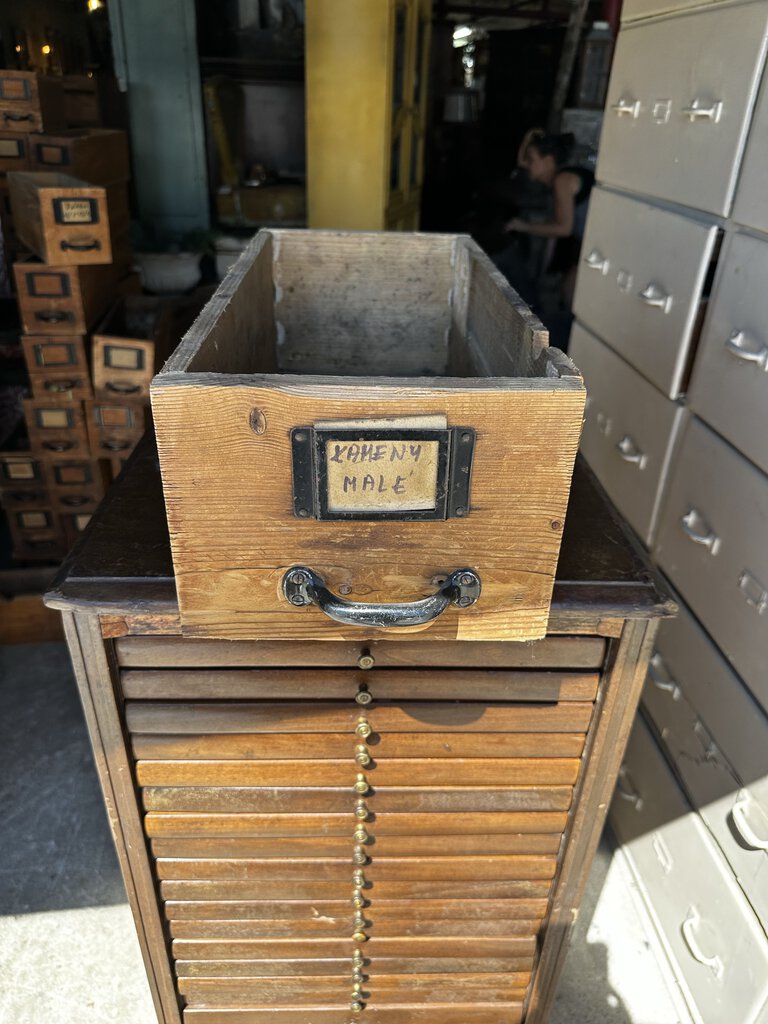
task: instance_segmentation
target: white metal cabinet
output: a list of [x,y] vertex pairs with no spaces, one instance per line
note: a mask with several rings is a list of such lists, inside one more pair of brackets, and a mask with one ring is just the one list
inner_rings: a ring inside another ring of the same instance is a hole
[[723,2],[723,0],[624,0],[621,10],[621,19],[623,23],[662,14]]
[[[768,473],[768,241],[743,234],[732,234],[724,245],[690,388],[690,403],[696,413]],[[768,153],[764,170],[764,190],[768,197]]]
[[768,188],[766,188],[766,167],[768,167],[768,76],[764,74],[750,129],[735,195],[732,214],[734,220],[741,224],[768,232]]
[[684,388],[691,341],[695,334],[703,290],[718,231],[716,223],[675,213],[635,198],[598,188],[592,192],[573,309],[580,320],[672,399],[677,397]]
[[650,545],[656,527],[662,482],[686,412],[681,406],[667,399],[617,355],[581,325],[574,323],[568,352],[584,376],[587,398],[581,450],[611,499],[644,541]]
[[641,889],[676,964],[688,998],[706,1024],[754,1024],[768,995],[768,947],[764,934],[721,855],[697,815],[690,813],[685,799],[642,719],[636,720],[619,783],[611,811],[611,822],[623,843]]
[[618,38],[609,88],[597,172],[598,180],[723,216],[729,212],[752,107],[764,60],[768,19],[768,3],[755,2],[741,5],[721,4],[672,16],[625,25]]
[[659,524],[654,556],[758,700],[768,709],[768,478],[700,421],[691,416],[669,472],[669,480]]

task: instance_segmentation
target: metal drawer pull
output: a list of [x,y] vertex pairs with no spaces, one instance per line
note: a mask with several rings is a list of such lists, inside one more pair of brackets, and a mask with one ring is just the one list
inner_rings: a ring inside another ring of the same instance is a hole
[[716,555],[720,547],[720,538],[716,535],[700,512],[692,507],[680,520],[681,529],[691,541],[707,548],[712,555]]
[[91,499],[84,496],[65,496],[60,499],[61,503],[69,507],[79,507],[88,504]]
[[695,907],[690,907],[687,918],[682,923],[681,930],[683,938],[691,954],[697,962],[711,969],[717,978],[721,978],[723,971],[723,964],[721,959],[718,955],[708,956],[700,949],[696,938],[695,931],[702,919]]
[[672,296],[666,293],[656,284],[651,281],[639,294],[647,306],[660,309],[665,314],[669,313],[672,306]]
[[747,334],[742,330],[735,330],[728,338],[725,343],[725,348],[727,352],[739,360],[756,365],[764,371],[768,372],[768,346],[758,347],[759,343],[752,343]]
[[622,96],[611,108],[617,116],[630,116],[636,119],[639,115],[641,106],[640,101]]
[[768,851],[768,838],[762,839],[753,831],[747,819],[747,808],[753,802],[747,791],[742,790],[738,794],[731,811],[732,819],[737,831],[747,844],[754,849]]
[[141,386],[136,384],[132,385],[108,381],[105,388],[119,394],[131,394],[141,391]]
[[652,845],[658,861],[665,874],[669,874],[672,870],[674,866],[674,862],[660,833],[656,832],[652,838]]
[[331,619],[345,624],[378,627],[400,627],[427,623],[435,619],[452,603],[461,608],[468,607],[476,602],[480,596],[481,582],[477,574],[471,569],[460,569],[450,574],[437,592],[428,598],[401,604],[376,603],[372,604],[350,602],[336,596],[326,588],[321,577],[308,567],[296,566],[287,571],[283,579],[283,592],[287,600],[297,608],[315,604]]
[[56,324],[68,321],[73,319],[73,315],[65,311],[58,310],[49,312],[36,311],[34,315],[36,320],[50,324]]
[[101,244],[97,239],[90,242],[77,243],[66,240],[62,240],[60,243],[60,248],[65,251],[70,250],[77,252],[87,252],[97,250],[101,248]]
[[34,116],[32,113],[22,114],[11,112],[4,112],[3,116],[5,121],[19,122],[28,121],[34,121]]
[[706,760],[712,762],[718,762],[719,756],[719,750],[716,744],[700,720],[697,719],[694,723],[692,731],[702,747]]
[[633,438],[629,435],[625,435],[615,446],[622,459],[626,462],[636,466],[639,470],[643,470],[647,463],[647,457],[637,446]]
[[665,692],[669,692],[673,701],[677,701],[681,699],[682,693],[680,687],[674,679],[670,676],[666,665],[660,654],[654,652],[649,663],[648,675],[655,687]]
[[723,109],[723,105],[722,101],[717,101],[709,102],[698,97],[696,97],[689,106],[682,108],[681,113],[692,122],[703,120],[707,120],[715,123],[719,122]]
[[61,393],[70,391],[76,388],[81,382],[77,380],[63,381],[46,381],[44,385],[46,391],[57,393]]
[[637,811],[641,811],[643,804],[643,799],[640,793],[636,789],[626,766],[622,765],[619,771],[616,790],[620,797],[633,805]]
[[748,604],[756,609],[759,614],[763,614],[768,607],[768,590],[747,570],[743,570],[740,575],[738,581],[738,586]]
[[586,257],[584,261],[588,268],[599,271],[604,276],[608,274],[610,264],[608,259],[597,249],[593,249]]
[[127,441],[110,441],[106,440],[101,443],[101,448],[110,451],[117,452],[126,450],[131,448],[131,442]]
[[55,452],[62,452],[71,450],[77,447],[76,442],[66,441],[47,441],[42,444],[45,449]]

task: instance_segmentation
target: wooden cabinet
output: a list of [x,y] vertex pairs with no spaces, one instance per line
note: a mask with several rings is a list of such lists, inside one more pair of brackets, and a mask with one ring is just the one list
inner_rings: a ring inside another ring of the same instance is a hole
[[415,230],[419,227],[427,103],[426,89],[431,25],[431,3],[427,0],[377,0],[362,7],[351,0],[320,0],[308,7],[306,30],[307,92],[307,132],[310,227],[325,228]]
[[437,1019],[443,1024],[544,1024],[624,747],[657,624],[672,609],[581,464],[574,479],[547,636],[532,642],[430,640],[417,632],[376,639],[366,627],[352,640],[203,640],[182,637],[155,450],[145,441],[96,514],[94,527],[63,569],[46,600],[62,609],[111,822],[158,1012],[162,1024],[298,1024],[420,1024]]

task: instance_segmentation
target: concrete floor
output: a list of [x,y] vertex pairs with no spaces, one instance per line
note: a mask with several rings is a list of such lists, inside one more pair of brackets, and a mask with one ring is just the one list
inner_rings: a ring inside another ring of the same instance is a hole
[[[155,1018],[102,802],[77,694],[65,647],[56,644],[0,648],[0,1024],[154,1024]],[[593,869],[550,1024],[689,1024],[689,1019],[665,965],[622,856],[605,836]]]

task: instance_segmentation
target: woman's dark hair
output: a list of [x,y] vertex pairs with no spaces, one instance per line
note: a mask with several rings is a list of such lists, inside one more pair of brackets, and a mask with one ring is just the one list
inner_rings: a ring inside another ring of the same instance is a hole
[[557,167],[563,166],[569,159],[575,140],[573,133],[559,134],[547,133],[542,131],[532,135],[527,145],[535,148],[541,156],[553,156]]

